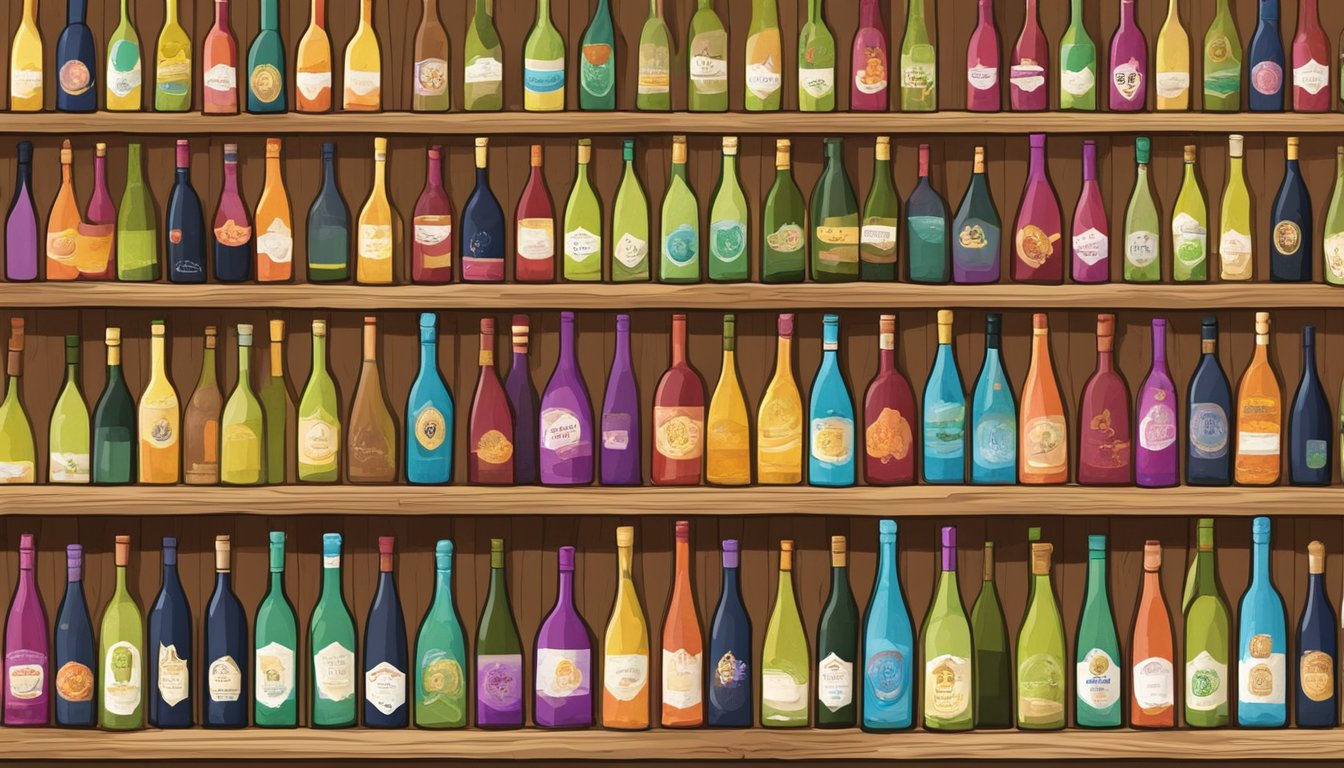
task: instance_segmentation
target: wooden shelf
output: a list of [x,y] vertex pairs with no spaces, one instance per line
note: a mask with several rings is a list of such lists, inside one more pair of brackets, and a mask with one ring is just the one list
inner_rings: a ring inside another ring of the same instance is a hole
[[1270,510],[1301,516],[1337,516],[1344,505],[1344,488],[1177,488],[1165,489],[1001,486],[923,486],[826,489],[803,486],[734,488],[540,488],[536,487],[292,485],[260,487],[142,486],[108,487],[39,485],[0,487],[0,515],[67,516],[90,515],[168,516],[225,514],[290,515],[628,515],[755,516],[779,514],[926,517],[1060,515],[1157,516],[1252,516]]
[[1015,760],[1087,762],[1101,760],[1235,760],[1280,762],[1285,760],[1344,761],[1344,730],[1085,731],[1046,732],[984,731],[956,734],[939,734],[919,731],[876,735],[856,730],[829,731],[697,730],[626,733],[599,730],[558,732],[531,729],[519,731],[339,730],[277,730],[215,731],[200,729],[117,733],[94,731],[75,732],[59,729],[5,728],[0,737],[6,760],[27,761],[66,760],[120,761],[199,760],[203,755],[219,761],[449,759],[507,761],[535,760],[662,761],[674,754],[681,761],[775,760],[804,761],[992,761]]
[[543,284],[475,284],[384,286],[301,284],[264,285],[246,284],[181,285],[166,283],[68,282],[0,283],[0,305],[17,308],[213,308],[373,310],[422,310],[436,307],[471,310],[534,309],[627,310],[633,309],[784,310],[859,308],[890,309],[950,308],[1025,309],[1180,310],[1334,308],[1344,301],[1344,289],[1326,284],[1245,283],[1175,284],[1026,285],[1007,283],[991,285],[920,285],[908,283],[696,284],[692,285],[571,283]]
[[1118,115],[1110,113],[977,113],[954,111],[931,113],[741,113],[699,113],[587,112],[531,113],[514,111],[497,113],[449,113],[433,114],[401,112],[208,116],[196,113],[178,114],[145,112],[76,114],[56,112],[5,114],[0,133],[25,135],[118,134],[186,136],[213,134],[307,134],[320,136],[342,134],[437,135],[531,135],[724,134],[747,135],[838,134],[936,134],[1021,135],[1033,132],[1092,135],[1109,134],[1287,133],[1298,134],[1344,134],[1344,114],[1244,113],[1145,113]]

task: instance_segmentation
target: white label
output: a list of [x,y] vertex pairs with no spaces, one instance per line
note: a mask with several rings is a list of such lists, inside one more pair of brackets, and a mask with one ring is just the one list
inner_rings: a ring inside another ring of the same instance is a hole
[[[553,220],[547,219],[528,219],[519,221],[516,230],[516,246],[518,255],[527,260],[542,260],[554,258]],[[535,222],[544,223],[544,226],[532,226],[524,222]]]
[[973,690],[973,676],[971,659],[950,655],[943,655],[926,661],[924,686],[925,700],[925,712],[938,718],[950,719],[963,715],[971,705]]
[[358,70],[346,67],[344,83],[346,89],[359,96],[366,96],[376,92],[380,89],[381,72]]
[[159,694],[168,706],[173,706],[189,697],[190,677],[189,662],[181,658],[175,645],[159,646],[157,676]]
[[1174,217],[1172,224],[1172,231],[1178,257],[1180,257],[1180,246],[1185,243],[1195,242],[1199,245],[1202,252],[1206,244],[1207,238],[1207,230],[1201,223],[1188,213],[1182,212]]
[[237,701],[241,694],[241,672],[237,663],[231,656],[225,655],[211,662],[208,671],[208,689],[211,700],[217,702],[228,702]]
[[834,68],[815,68],[799,67],[799,83],[802,91],[815,98],[820,99],[832,93],[834,88],[835,74]]
[[1024,62],[1010,67],[1010,84],[1021,91],[1029,93],[1036,91],[1045,85],[1046,80],[1044,67],[1037,64]]
[[702,701],[703,671],[701,653],[691,654],[683,648],[672,652],[664,648],[662,655],[662,695],[664,703],[678,709],[685,709],[698,705]]
[[1175,443],[1177,436],[1176,416],[1170,407],[1161,403],[1155,403],[1142,415],[1139,427],[1139,441],[1142,448],[1149,451],[1161,451]]
[[1244,275],[1249,277],[1252,253],[1252,242],[1250,236],[1230,228],[1222,233],[1220,245],[1220,255],[1222,260],[1225,277],[1234,277]]
[[267,708],[276,709],[285,703],[293,690],[294,678],[294,650],[275,642],[256,650],[255,665],[255,691],[256,701]]
[[1159,242],[1156,233],[1145,231],[1137,231],[1129,234],[1126,239],[1126,259],[1133,265],[1141,268],[1149,265],[1157,260],[1159,253]]
[[1092,648],[1076,666],[1076,678],[1077,694],[1080,700],[1096,709],[1107,709],[1119,701],[1121,682],[1120,671],[1111,657],[1102,649]]
[[1344,232],[1329,235],[1325,238],[1324,247],[1325,262],[1331,275],[1344,282]]
[[447,76],[448,61],[438,58],[429,58],[415,62],[414,68],[415,76],[414,88],[416,95],[425,96],[438,96],[446,93],[448,87]]
[[967,75],[968,81],[971,86],[977,90],[983,91],[992,89],[996,87],[998,82],[998,71],[997,67],[978,65],[969,68]]
[[1265,433],[1238,431],[1238,453],[1249,455],[1261,455],[1266,456],[1280,454],[1280,433]]
[[692,82],[722,81],[726,80],[728,75],[728,62],[723,59],[707,56],[695,55],[690,58],[689,74]]
[[1157,657],[1150,657],[1135,664],[1133,670],[1133,689],[1135,698],[1141,709],[1146,711],[1159,710],[1174,705],[1174,682],[1173,663],[1168,659]]
[[49,457],[50,461],[50,475],[52,483],[88,483],[90,479],[90,457],[88,453],[51,452]]
[[43,85],[43,74],[41,70],[34,70],[16,69],[11,72],[11,96],[17,99],[24,99],[37,96]]
[[104,659],[103,676],[100,681],[103,692],[103,704],[109,712],[118,715],[132,715],[141,704],[142,676],[140,650],[130,642],[120,641],[110,646]]
[[384,660],[365,673],[365,699],[384,715],[390,715],[406,703],[406,674]]
[[142,70],[139,52],[135,53],[135,64],[130,70],[119,70],[115,65],[116,54],[120,46],[131,45],[128,41],[122,41],[113,46],[112,55],[109,55],[108,80],[108,87],[113,96],[126,97],[142,85]]
[[418,224],[413,227],[413,234],[416,243],[425,246],[434,246],[448,240],[452,235],[452,225],[426,225]]
[[1326,66],[1310,58],[1310,60],[1293,70],[1294,85],[1304,89],[1308,94],[1315,95],[1328,86],[1329,82],[1329,72]]
[[808,685],[806,681],[798,683],[786,672],[779,670],[764,670],[762,674],[762,705],[789,712],[805,708],[808,694]]
[[503,67],[501,62],[497,59],[486,57],[479,57],[473,62],[466,64],[464,72],[464,80],[465,84],[484,83],[496,83],[502,81]]
[[1137,96],[1142,85],[1143,75],[1139,68],[1138,62],[1131,58],[1128,62],[1117,65],[1112,68],[1112,84],[1116,92],[1126,101],[1131,101]]
[[1109,237],[1095,228],[1089,228],[1088,230],[1073,237],[1073,246],[1074,254],[1086,265],[1093,266],[1107,258],[1109,254]]
[[1203,651],[1186,665],[1186,690],[1185,702],[1189,708],[1200,711],[1211,711],[1225,704],[1227,700],[1227,665],[1214,660],[1207,651]]
[[1156,77],[1156,86],[1158,95],[1163,98],[1176,98],[1188,91],[1190,84],[1190,73],[1186,71],[1170,71],[1168,72],[1157,72]]
[[566,233],[565,250],[565,255],[575,261],[582,262],[601,251],[601,237],[581,227],[573,231]]
[[1082,97],[1092,90],[1095,84],[1095,73],[1090,67],[1075,71],[1063,70],[1061,77],[1061,87],[1064,92],[1075,97]]
[[39,664],[16,664],[9,667],[8,678],[9,695],[13,698],[23,700],[29,700],[38,698],[45,692],[44,668]]
[[861,243],[867,245],[876,245],[886,247],[893,247],[897,241],[897,227],[880,225],[864,225],[861,230]]
[[207,89],[221,92],[225,92],[236,89],[237,78],[236,67],[221,63],[214,66],[205,72],[203,82]]
[[1259,658],[1244,656],[1240,659],[1238,671],[1239,704],[1284,704],[1286,699],[1286,659],[1284,653],[1271,653],[1267,657]]
[[257,247],[258,255],[274,263],[282,264],[291,262],[293,249],[293,238],[291,229],[280,218],[273,220],[264,233],[257,237]]
[[777,92],[782,86],[782,74],[759,62],[746,66],[746,84],[749,91],[759,99],[765,99]]
[[853,699],[853,662],[842,660],[833,652],[818,663],[817,697],[820,702],[833,712],[849,705]]
[[602,433],[602,447],[611,450],[625,450],[629,444],[629,435],[628,430],[610,430],[604,429]]
[[812,456],[819,461],[839,465],[851,461],[853,441],[853,420],[841,417],[826,417],[811,420],[811,430],[810,451]]
[[316,100],[325,90],[329,90],[332,86],[332,74],[329,70],[322,72],[297,72],[296,77],[296,85],[300,93],[308,100]]
[[538,694],[552,698],[566,698],[587,693],[590,688],[587,676],[589,668],[590,651],[586,649],[561,649],[539,648],[537,652],[535,688]]
[[566,409],[548,409],[542,413],[541,420],[543,427],[543,447],[549,450],[556,451],[579,443],[582,438],[582,424],[575,414]]
[[636,698],[647,684],[649,656],[641,654],[628,654],[626,655],[607,655],[604,660],[604,683],[606,691],[619,701],[630,701]]
[[392,258],[393,240],[392,228],[390,224],[359,224],[358,249],[358,257],[369,260],[385,260]]
[[616,245],[613,255],[617,261],[628,268],[634,268],[647,258],[649,246],[647,241],[636,237],[632,234],[626,233],[621,238]]
[[314,680],[320,699],[332,701],[341,701],[353,695],[355,686],[353,671],[355,663],[353,651],[346,649],[337,642],[333,642],[314,655]]

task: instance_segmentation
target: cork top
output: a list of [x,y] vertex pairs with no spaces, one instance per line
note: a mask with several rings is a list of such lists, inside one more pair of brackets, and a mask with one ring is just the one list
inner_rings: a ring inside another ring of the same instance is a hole
[[1031,551],[1032,573],[1035,575],[1048,575],[1051,567],[1051,560],[1053,548],[1052,544],[1041,542],[1036,542],[1031,545]]
[[1044,335],[1048,330],[1048,316],[1044,313],[1035,313],[1033,316],[1033,327],[1034,335]]
[[384,137],[375,137],[374,142],[375,159],[385,159],[388,145],[388,140]]
[[127,567],[129,563],[129,559],[131,538],[129,535],[119,535],[115,537],[114,552],[114,562],[117,567]]
[[571,546],[563,546],[559,548],[558,557],[558,569],[562,572],[573,572],[575,567],[575,547]]
[[778,335],[782,337],[791,338],[794,330],[795,315],[792,313],[783,313],[778,316],[777,325]]
[[430,146],[427,151],[427,157],[431,160],[442,160],[442,146],[436,144]]
[[975,146],[974,151],[973,172],[977,174],[984,174],[986,165],[985,156],[985,148],[982,146]]
[[847,544],[846,537],[841,535],[831,536],[831,547],[832,563],[833,567],[845,567],[847,564]]
[[475,139],[475,165],[478,170],[487,168],[489,139],[485,137],[479,137]]
[[267,159],[278,159],[281,154],[282,139],[278,138],[267,138],[265,153]]
[[1114,330],[1116,318],[1114,314],[1099,314],[1097,317],[1097,326],[1096,330],[1097,340],[1097,350],[1103,352],[1109,352],[1113,351],[1114,343]]
[[1268,312],[1257,312],[1255,316],[1255,329],[1257,335],[1268,335],[1270,326],[1270,316]]
[[738,154],[739,144],[739,139],[735,136],[725,136],[722,140],[722,149],[724,155],[735,156]]
[[395,543],[395,538],[391,536],[381,536],[378,540],[380,572],[389,573],[392,571],[392,566]]
[[12,317],[10,323],[11,327],[11,331],[8,342],[8,350],[12,352],[22,352],[25,348],[25,322],[24,318],[18,317]]
[[214,326],[206,326],[204,330],[204,337],[205,347],[207,350],[216,348],[217,334],[217,328]]
[[982,577],[982,581],[992,581],[994,577],[994,565],[995,561],[994,554],[994,543],[991,541],[985,541],[983,550]]
[[793,552],[794,542],[791,540],[781,540],[780,545],[781,556],[780,557],[780,571],[791,571],[793,562]]
[[621,526],[616,529],[616,537],[618,547],[632,547],[634,540],[634,528],[631,526]]
[[1324,544],[1319,541],[1313,541],[1308,544],[1309,566],[1309,574],[1323,574],[1325,567],[1325,551]]
[[1243,157],[1244,151],[1244,136],[1237,134],[1233,134],[1229,136],[1229,155],[1233,158],[1239,158]]
[[686,520],[679,520],[675,522],[675,538],[678,543],[688,542],[689,538],[689,533],[690,523]]
[[495,538],[490,540],[490,555],[491,553],[490,565],[492,569],[502,569],[504,566],[504,539],[500,538]]
[[1155,573],[1161,570],[1162,559],[1162,551],[1160,542],[1156,540],[1148,540],[1145,544],[1143,566],[1145,571]]
[[787,139],[779,139],[776,143],[776,170],[786,170],[791,168],[791,141]]
[[121,345],[121,329],[118,327],[108,327],[105,331],[105,342],[108,347],[117,347]]
[[230,568],[231,538],[229,535],[218,535],[215,539],[215,570],[218,572],[228,572]]
[[534,144],[530,146],[530,167],[541,167],[543,164],[543,146],[539,144]]
[[269,320],[269,337],[271,342],[283,342],[285,331],[285,320]]
[[875,141],[875,159],[878,161],[890,161],[890,137],[886,136],[878,136]]
[[314,320],[312,323],[312,335],[318,337],[326,337],[327,325],[324,320]]
[[579,164],[586,165],[590,163],[592,154],[592,147],[590,139],[585,138],[578,140],[577,148],[577,161]]
[[672,160],[673,164],[685,164],[687,161],[687,141],[686,136],[674,136],[672,140]]
[[1299,137],[1293,136],[1287,137],[1287,159],[1291,161],[1295,161],[1299,159],[1299,153],[1300,141]]
[[59,155],[61,164],[66,165],[71,164],[73,155],[72,146],[70,139],[64,139]]
[[1196,161],[1197,145],[1184,145],[1184,162],[1188,163],[1192,163]]
[[151,322],[151,336],[161,338],[165,336],[165,325],[163,320],[155,320]]
[[106,143],[100,142],[95,144],[95,157],[106,157],[107,149]]

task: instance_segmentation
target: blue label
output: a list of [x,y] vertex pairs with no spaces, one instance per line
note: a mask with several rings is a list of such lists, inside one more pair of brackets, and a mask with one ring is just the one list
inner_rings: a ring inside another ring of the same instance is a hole
[[986,415],[976,426],[974,436],[974,447],[976,463],[988,469],[1001,469],[1011,467],[1014,463],[1017,455],[1016,430],[1014,419],[1009,415]]
[[871,655],[867,661],[865,673],[869,687],[880,706],[892,705],[906,693],[908,687],[907,656],[899,649],[891,649],[877,652]]
[[962,455],[964,451],[965,423],[965,403],[939,402],[928,403],[925,415],[924,426],[924,447],[927,455],[943,458],[950,458]]
[[711,224],[710,233],[710,249],[712,257],[722,262],[732,262],[738,260],[746,251],[746,224],[739,221],[719,221]]
[[1229,428],[1227,414],[1218,403],[1196,403],[1191,407],[1190,422],[1190,446],[1195,457],[1206,459],[1217,459],[1227,455],[1229,440]]
[[671,262],[678,266],[686,266],[693,263],[698,255],[699,236],[693,227],[685,223],[665,236],[664,253]]
[[552,93],[562,90],[565,84],[564,60],[548,61],[527,59],[524,74],[524,85],[526,90],[535,93]]

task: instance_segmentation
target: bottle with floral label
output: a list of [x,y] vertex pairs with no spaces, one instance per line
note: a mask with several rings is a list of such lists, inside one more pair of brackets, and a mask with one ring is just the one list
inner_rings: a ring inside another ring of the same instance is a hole
[[1324,222],[1322,254],[1324,281],[1332,285],[1344,285],[1344,144],[1336,147],[1335,181],[1331,200]]
[[1311,282],[1314,265],[1314,234],[1312,204],[1299,162],[1299,138],[1291,135],[1287,140],[1287,150],[1284,177],[1271,209],[1271,247],[1270,280],[1277,282]]
[[1228,726],[1229,718],[1229,690],[1234,685],[1228,675],[1229,656],[1231,649],[1231,618],[1219,585],[1214,548],[1214,519],[1200,518],[1197,529],[1197,550],[1192,571],[1194,578],[1188,582],[1184,611],[1184,722],[1191,728],[1215,728]]
[[877,372],[867,389],[864,401],[864,481],[870,485],[904,485],[915,481],[915,454],[912,424],[916,421],[915,399],[908,378],[896,368],[895,353],[896,315],[884,314],[879,317],[879,363]]
[[414,47],[413,88],[412,110],[416,111],[433,112],[445,112],[452,106],[449,79],[449,40],[439,13],[439,0],[423,0],[422,16],[416,32]]
[[991,187],[986,173],[985,148],[978,145],[975,149],[972,175],[952,227],[952,274],[954,282],[960,284],[997,283],[1000,277],[1001,220],[991,195]]
[[309,377],[304,387],[297,411],[296,447],[299,482],[329,483],[336,482],[339,477],[342,440],[340,416],[341,411],[337,391],[327,365],[327,322],[315,319],[312,323],[312,360]]
[[1065,250],[1061,242],[1062,218],[1059,201],[1048,174],[1046,159],[1046,135],[1038,133],[1030,135],[1030,160],[1028,176],[1014,227],[1015,239],[1013,277],[1016,282],[1058,284],[1063,281]]
[[903,36],[900,57],[901,87],[901,110],[909,112],[929,112],[938,110],[937,69],[937,36],[930,34],[925,15],[926,0],[911,0],[908,5],[905,32]]
[[453,599],[453,562],[454,546],[452,540],[440,539],[435,545],[435,583],[432,601],[420,625],[414,650],[415,658],[413,721],[416,727],[442,729],[466,727],[468,720],[468,658],[463,627]]
[[1084,386],[1078,412],[1079,446],[1077,481],[1081,485],[1128,485],[1133,479],[1131,457],[1132,451],[1129,389],[1122,373],[1116,369],[1114,357],[1115,314],[1098,314],[1096,330],[1097,361],[1095,370]]
[[656,485],[699,485],[702,479],[702,458],[704,450],[705,406],[704,384],[699,374],[687,361],[686,342],[686,315],[674,314],[672,318],[671,350],[671,364],[660,380],[654,396],[651,482]]
[[698,203],[687,173],[688,155],[686,137],[678,135],[672,138],[671,173],[662,207],[660,240],[661,246],[659,281],[669,283],[692,283],[700,281],[700,252],[701,242]]
[[575,548],[563,545],[558,552],[558,574],[555,604],[540,625],[535,642],[533,716],[536,726],[544,728],[581,728],[591,726],[594,720],[594,701],[592,685],[593,658],[591,632],[576,608],[574,598]]
[[474,665],[476,716],[476,727],[490,729],[520,728],[524,723],[524,693],[526,689],[521,642],[509,599],[503,539],[490,539],[490,569],[488,592],[477,629]]
[[128,589],[128,571],[130,556],[130,535],[117,535],[114,546],[115,586],[113,594],[103,612],[99,632],[99,661],[97,673],[93,677],[98,683],[98,723],[101,728],[114,731],[135,730],[144,728],[145,667],[145,640],[142,613]]
[[[889,107],[890,76],[889,65],[889,44],[885,26],[878,9],[878,0],[861,0],[859,11],[859,27],[855,34],[852,50],[852,65],[853,81],[850,92],[850,109],[856,111],[886,111]],[[993,60],[997,62],[997,52]]]
[[750,618],[742,599],[739,571],[740,561],[740,545],[737,539],[725,539],[722,543],[722,589],[708,637],[709,681],[707,699],[707,724],[713,727],[734,727],[745,728],[751,726],[755,697],[752,631]]
[[1247,65],[1249,76],[1248,105],[1251,112],[1283,112],[1285,99],[1285,56],[1280,27],[1280,0],[1259,0],[1258,22],[1247,49]]
[[723,355],[720,376],[711,399],[706,426],[705,449],[705,479],[709,484],[723,486],[745,486],[751,484],[751,432],[746,399],[743,392],[736,359],[736,320],[733,314],[725,314],[723,321]]

